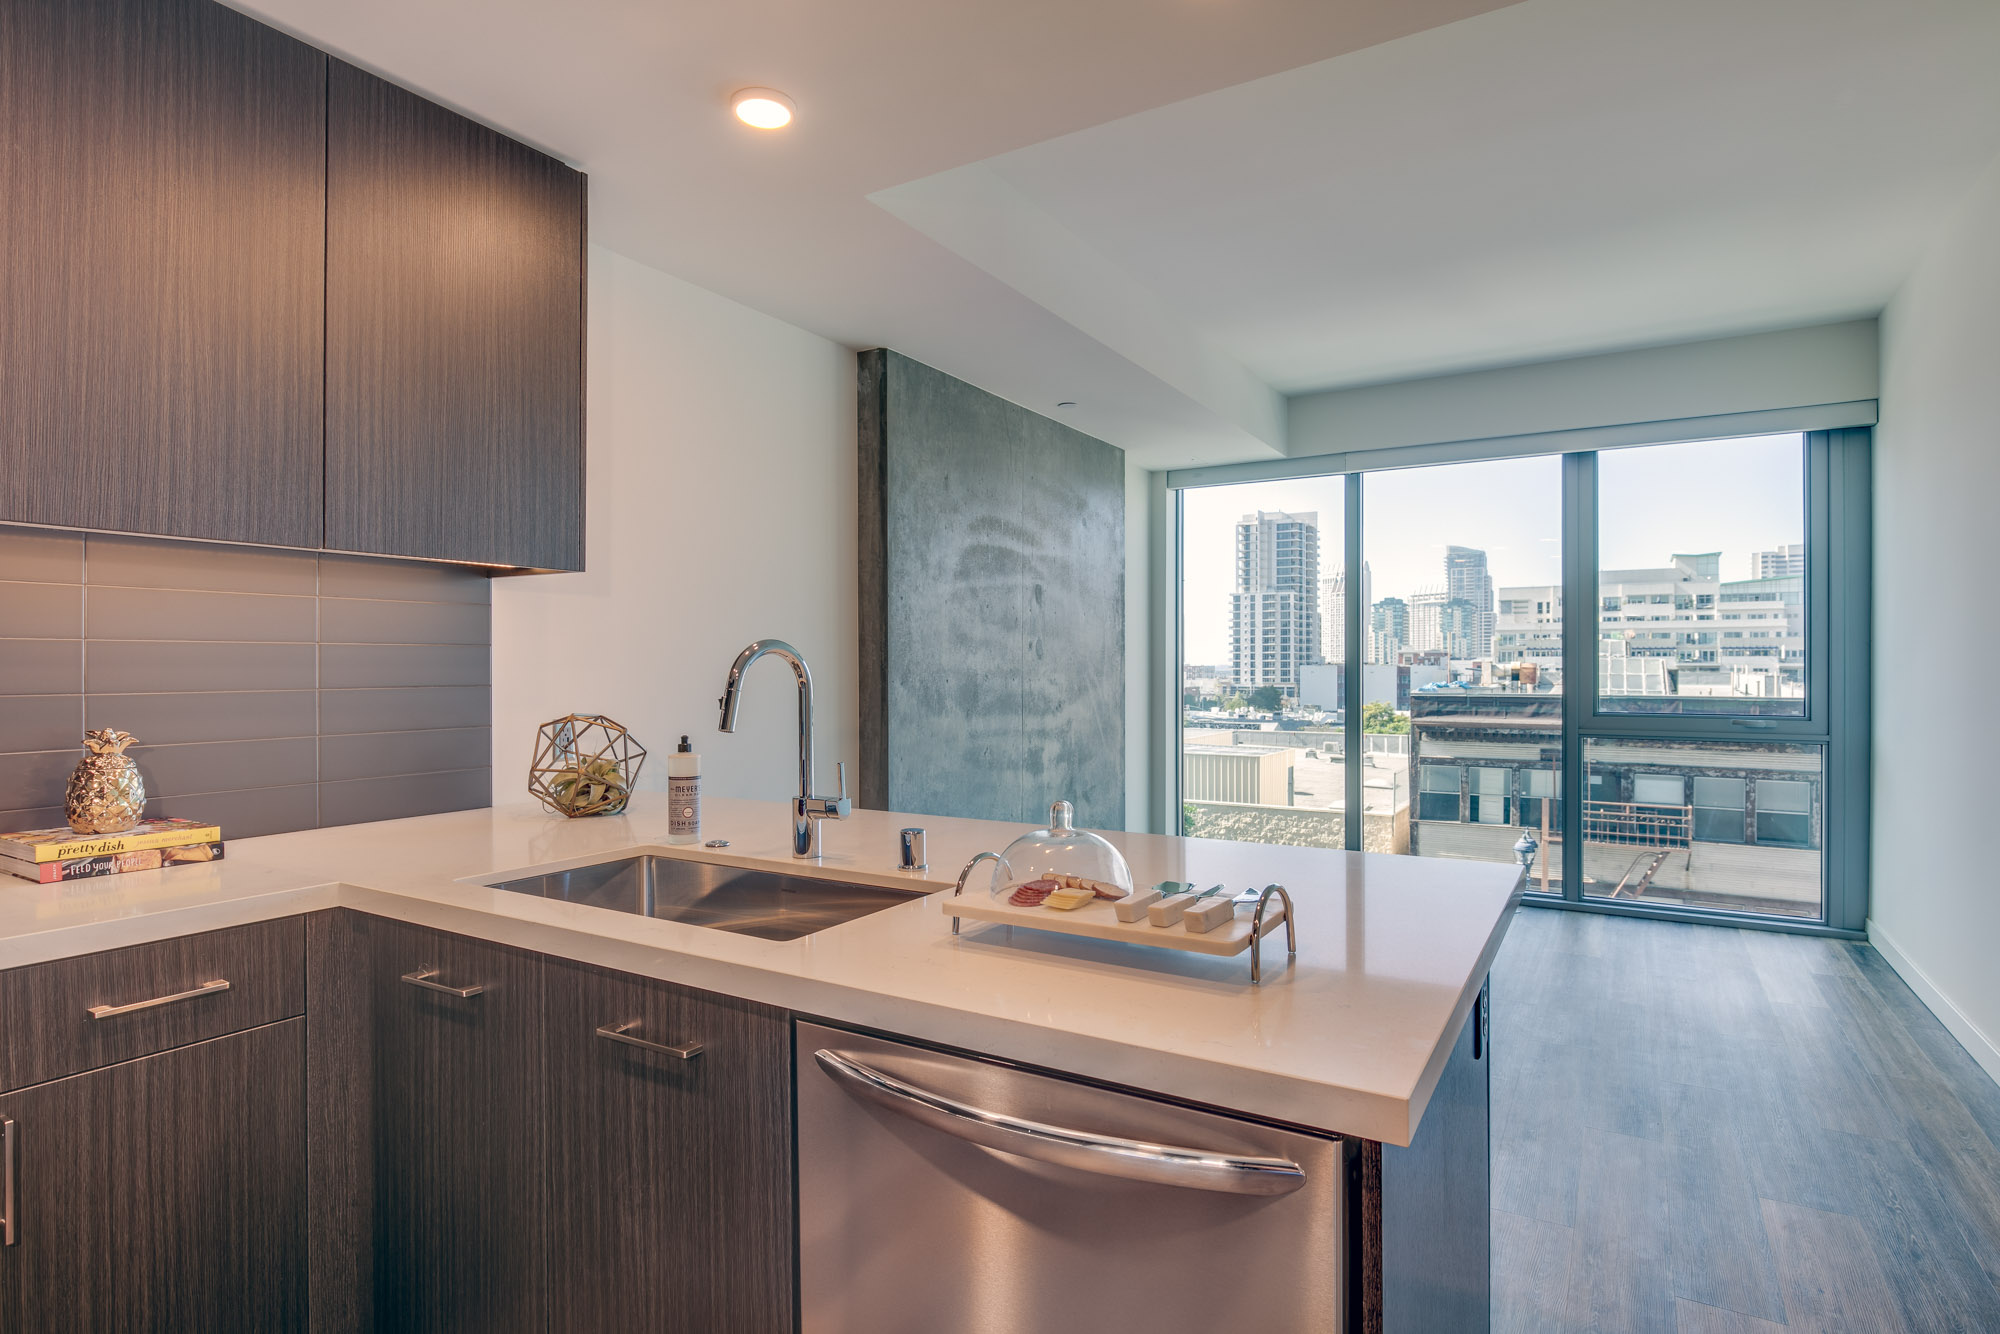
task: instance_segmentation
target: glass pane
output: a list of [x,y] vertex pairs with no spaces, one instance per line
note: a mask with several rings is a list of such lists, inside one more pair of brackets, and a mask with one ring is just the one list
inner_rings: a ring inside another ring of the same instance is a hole
[[1805,848],[1810,845],[1812,788],[1810,784],[1789,780],[1759,779],[1755,785],[1757,838],[1760,843]]
[[1697,776],[1693,782],[1693,802],[1696,807],[1728,808],[1739,812],[1743,810],[1747,786],[1744,779]]
[[1455,798],[1459,793],[1464,771],[1461,767],[1429,764],[1421,768],[1422,791],[1427,794],[1436,793],[1448,793]]
[[1804,716],[1806,701],[1804,436],[1788,435],[1604,451],[1598,455],[1599,591],[1599,710],[1604,713]]
[[1418,764],[1424,787],[1407,823],[1405,850],[1417,855],[1518,862],[1523,834],[1530,834],[1533,888],[1561,892],[1560,807],[1554,799],[1560,750],[1562,666],[1561,460],[1550,456],[1369,473],[1363,480],[1365,560],[1360,581],[1370,609],[1364,675],[1367,727],[1394,726],[1408,730],[1409,763]]
[[[1521,861],[1524,836],[1529,848],[1531,891],[1560,893],[1562,884],[1561,803],[1553,798],[1560,790],[1561,698],[1553,693],[1448,690],[1415,692],[1411,701],[1411,759],[1417,764],[1423,790],[1408,832],[1409,851],[1415,855],[1507,862]],[[1465,798],[1461,815],[1458,776],[1464,772]]]
[[1509,804],[1508,797],[1512,776],[1512,769],[1482,766],[1470,770],[1469,814],[1472,822],[1483,824],[1506,824]]
[[1643,804],[1678,806],[1686,804],[1686,781],[1681,775],[1638,775],[1633,778],[1633,802]]
[[[1823,746],[1780,742],[1740,743],[1586,738],[1585,747],[1589,795],[1584,812],[1583,893],[1595,897],[1668,903],[1817,920],[1822,915],[1820,817],[1823,806]],[[1659,799],[1692,786],[1693,805],[1680,805]]]
[[1460,818],[1460,797],[1464,768],[1457,766],[1426,764],[1419,769],[1421,789],[1419,798],[1420,818],[1427,821],[1457,822]]
[[[1341,677],[1345,479],[1333,477],[1191,489],[1182,494],[1183,832],[1192,836],[1334,848],[1345,847],[1344,683]],[[1375,817],[1372,792],[1365,835],[1370,850],[1392,851],[1393,819]],[[1405,764],[1406,737],[1383,738],[1405,745],[1395,758]],[[1408,808],[1407,784],[1399,792],[1402,810]]]
[[1693,836],[1697,841],[1739,843],[1748,841],[1746,811],[1748,784],[1744,778],[1696,776],[1693,780],[1694,825]]

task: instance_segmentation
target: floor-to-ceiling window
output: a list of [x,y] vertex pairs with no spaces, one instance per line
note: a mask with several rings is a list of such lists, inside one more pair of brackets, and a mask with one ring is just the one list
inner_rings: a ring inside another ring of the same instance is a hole
[[1333,848],[1346,846],[1345,738],[1338,724],[1344,707],[1342,618],[1345,478],[1320,478],[1192,489],[1182,498],[1182,647],[1180,783],[1182,830],[1191,836]]
[[[1562,735],[1562,460],[1550,455],[1375,471],[1359,477],[1364,582],[1372,575],[1372,602],[1366,647],[1364,729],[1394,730],[1403,743],[1394,762],[1406,766],[1418,795],[1397,851],[1423,856],[1515,863],[1523,858],[1525,835],[1537,849],[1531,865],[1533,887],[1553,892],[1562,886],[1558,806]],[[1371,753],[1364,764],[1389,761]]]
[[1526,864],[1529,892],[1609,911],[1744,915],[1858,929],[1865,906],[1868,431],[1855,429],[1436,463],[1382,454],[1338,474],[1233,482],[1229,472],[1177,474],[1181,646],[1179,810],[1187,834]]
[[[1824,745],[1775,738],[1812,718],[1814,670],[1807,602],[1809,500],[1806,437],[1784,435],[1604,451],[1595,457],[1598,675],[1594,718],[1586,725],[1582,892],[1590,898],[1664,903],[1801,918],[1821,917]],[[1599,735],[1600,726],[1616,722],[1618,734]]]

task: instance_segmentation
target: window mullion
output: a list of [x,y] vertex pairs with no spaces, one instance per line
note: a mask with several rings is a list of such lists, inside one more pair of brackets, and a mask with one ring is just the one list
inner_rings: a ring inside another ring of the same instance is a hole
[[1363,482],[1360,473],[1350,473],[1345,480],[1344,580],[1346,592],[1344,606],[1343,682],[1345,705],[1343,727],[1345,795],[1344,833],[1347,850],[1363,850],[1366,819],[1363,762],[1363,739],[1365,628],[1369,611],[1363,578]]
[[1561,789],[1562,799],[1563,897],[1580,902],[1583,882],[1584,810],[1585,784],[1582,736],[1595,711],[1598,683],[1596,456],[1593,452],[1564,455],[1563,486],[1563,714]]

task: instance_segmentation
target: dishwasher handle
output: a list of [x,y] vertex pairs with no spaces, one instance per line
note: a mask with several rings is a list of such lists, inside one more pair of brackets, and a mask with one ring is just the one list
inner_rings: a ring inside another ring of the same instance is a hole
[[1297,1163],[1281,1158],[1243,1156],[1114,1137],[1040,1123],[973,1106],[908,1083],[829,1049],[815,1051],[815,1061],[826,1074],[857,1098],[931,1128],[991,1150],[1098,1174],[1150,1183],[1239,1195],[1272,1196],[1290,1193],[1305,1184],[1305,1173]]

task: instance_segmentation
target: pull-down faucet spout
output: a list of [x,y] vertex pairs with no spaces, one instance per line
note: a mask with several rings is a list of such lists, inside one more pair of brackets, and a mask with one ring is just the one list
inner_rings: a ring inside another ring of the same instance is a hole
[[720,701],[719,731],[730,734],[735,728],[744,671],[759,658],[771,653],[791,664],[799,688],[799,793],[793,802],[793,855],[799,859],[819,856],[819,822],[829,819],[845,819],[852,809],[847,794],[844,764],[839,765],[839,795],[834,797],[814,797],[813,694],[810,669],[798,651],[782,640],[760,638],[741,650],[730,668]]

